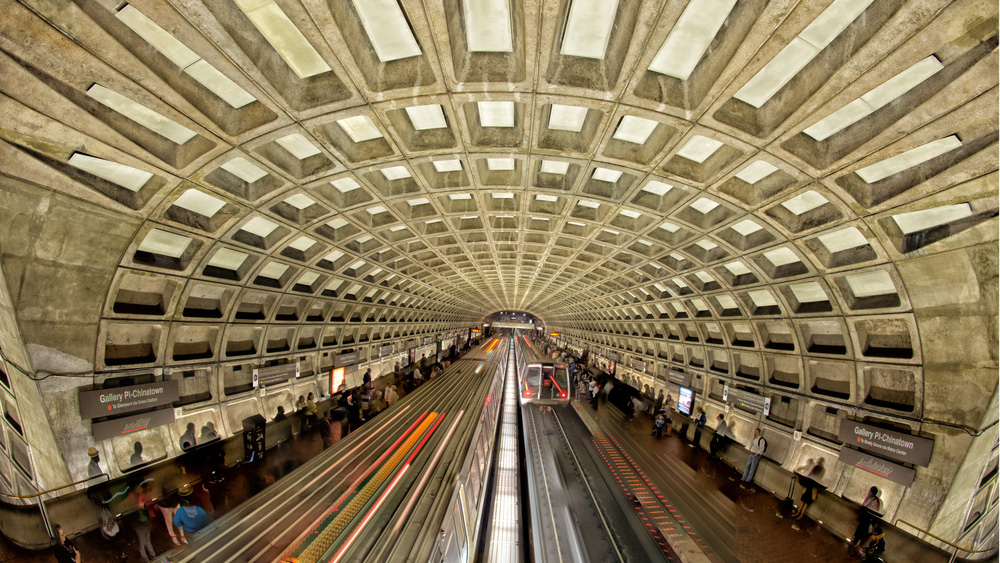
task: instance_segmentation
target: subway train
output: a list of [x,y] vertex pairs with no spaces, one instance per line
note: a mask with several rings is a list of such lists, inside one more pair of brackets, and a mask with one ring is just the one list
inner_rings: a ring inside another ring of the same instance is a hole
[[519,380],[519,395],[521,404],[560,405],[568,404],[572,395],[571,383],[568,364],[553,361],[532,345],[525,335],[515,334],[511,336],[512,341],[512,349],[516,355],[516,367]]

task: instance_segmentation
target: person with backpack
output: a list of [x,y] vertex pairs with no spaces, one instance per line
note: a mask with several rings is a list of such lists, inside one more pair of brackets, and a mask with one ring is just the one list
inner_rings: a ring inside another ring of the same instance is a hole
[[759,428],[755,428],[752,440],[749,445],[750,456],[747,461],[741,480],[740,487],[745,489],[747,484],[752,484],[754,477],[760,458],[766,450],[767,442],[762,436]]

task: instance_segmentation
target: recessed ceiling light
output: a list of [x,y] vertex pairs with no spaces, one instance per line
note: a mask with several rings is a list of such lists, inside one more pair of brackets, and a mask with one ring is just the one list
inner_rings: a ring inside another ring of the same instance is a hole
[[855,227],[849,227],[834,232],[821,235],[817,237],[819,241],[831,254],[868,245],[869,243],[866,237]]
[[796,300],[800,303],[813,303],[830,301],[827,294],[817,282],[805,282],[807,283],[789,285],[789,289],[793,294]]
[[770,61],[733,96],[758,109],[779,91],[821,51],[862,13],[874,0],[835,0],[821,14]]
[[234,0],[237,5],[269,43],[301,80],[331,71],[329,66],[294,24],[273,0]]
[[622,171],[608,169],[600,167],[596,167],[593,172],[592,177],[595,180],[612,183],[617,182],[622,175]]
[[577,203],[578,206],[594,209],[601,207],[599,203],[587,200],[579,200]]
[[453,201],[464,200],[471,200],[472,198],[471,194],[467,193],[461,193],[459,194],[449,194],[449,199]]
[[187,190],[179,197],[174,201],[174,205],[193,212],[203,216],[211,218],[226,205],[226,202],[217,198],[192,188]]
[[276,143],[291,154],[297,159],[302,160],[322,153],[320,150],[301,134],[294,133],[289,135],[276,139]]
[[738,261],[728,263],[723,266],[728,270],[735,276],[740,276],[750,274],[751,270],[742,262]]
[[712,200],[705,198],[700,198],[693,203],[689,206],[702,214],[707,214],[717,208],[720,204]]
[[209,266],[225,270],[238,271],[249,256],[247,254],[226,248],[220,248],[213,256],[207,265]]
[[249,184],[251,184],[267,176],[267,172],[263,170],[246,159],[242,157],[237,157],[221,165],[222,169]]
[[933,55],[922,60],[818,122],[802,131],[818,141],[822,141],[869,115],[907,92],[944,68],[940,61]]
[[514,127],[514,102],[510,101],[478,101],[477,105],[479,116],[480,125],[483,127],[503,127],[507,128]]
[[309,237],[301,236],[288,245],[289,247],[304,252],[316,244],[318,243]]
[[893,215],[893,219],[904,235],[923,231],[967,218],[972,216],[971,206],[967,203],[942,206],[929,209]]
[[358,143],[384,137],[372,120],[367,115],[359,115],[351,117],[337,120],[338,125],[342,128],[355,143]]
[[535,198],[537,201],[554,202],[558,201],[558,197],[546,194],[536,194]]
[[962,146],[961,141],[955,134],[947,137],[933,141],[900,154],[881,161],[856,171],[857,175],[867,183],[871,184],[923,163],[936,157]]
[[283,201],[296,209],[302,210],[316,204],[314,200],[303,194],[294,194]]
[[427,130],[443,128],[447,128],[447,122],[441,104],[428,104],[430,105],[412,106],[406,107],[405,110],[415,130]]
[[491,194],[493,199],[514,199],[514,194],[510,192],[495,192]]
[[362,245],[372,240],[374,238],[370,235],[363,235],[355,240],[355,242],[361,245]]
[[353,0],[353,5],[379,59],[382,63],[421,55],[421,49],[399,4],[396,0]]
[[771,292],[762,289],[760,290],[753,290],[748,292],[749,297],[756,307],[773,307],[779,304]]
[[387,167],[380,170],[383,175],[386,179],[391,181],[403,179],[412,177],[411,175],[405,167],[401,166],[393,166],[391,167]]
[[256,99],[182,43],[134,7],[126,4],[116,13],[116,17],[165,57],[230,105],[237,109],[255,101]]
[[288,265],[277,262],[271,261],[257,274],[261,277],[275,280],[279,280],[289,269]]
[[333,219],[325,224],[335,230],[336,230],[348,225],[348,221],[342,218],[338,217]]
[[426,205],[430,203],[427,198],[417,198],[408,200],[407,201],[410,207],[416,207],[422,205]]
[[759,224],[750,219],[746,219],[731,226],[732,230],[745,237],[750,235],[763,229]]
[[702,239],[695,244],[707,252],[719,247],[717,244],[711,241],[706,239]]
[[242,230],[260,237],[265,238],[271,234],[274,230],[278,228],[277,224],[261,217],[255,217],[248,221],[241,229]]
[[778,168],[770,163],[762,160],[757,160],[752,163],[734,176],[739,179],[749,184],[755,184],[778,170]]
[[564,175],[568,172],[569,162],[542,160],[540,170],[541,173],[547,173],[560,175]]
[[151,229],[144,238],[136,250],[174,258],[180,258],[184,253],[192,242],[191,238],[158,229]]
[[588,113],[588,109],[584,107],[572,106],[557,104],[552,104],[549,119],[548,128],[552,130],[561,130],[575,132],[581,131]]
[[387,212],[387,210],[384,206],[379,205],[368,208],[366,211],[373,216],[383,213]]
[[700,164],[706,161],[710,157],[720,148],[723,146],[722,142],[700,135],[695,135],[675,154]]
[[70,165],[129,190],[136,193],[152,178],[154,174],[114,162],[79,153],[75,153],[67,160]]
[[645,143],[657,126],[658,122],[647,119],[629,115],[622,116],[622,118],[613,136],[614,139],[641,145]]
[[893,295],[897,294],[897,289],[889,273],[883,270],[876,270],[857,274],[848,275],[844,279],[854,296],[858,298],[871,297],[883,295]]
[[509,0],[463,0],[463,10],[466,26],[466,39],[469,52],[509,52],[513,50],[513,44]]
[[671,233],[675,233],[681,228],[673,223],[668,222],[664,222],[658,227]]
[[336,189],[342,193],[347,193],[361,187],[356,180],[350,177],[344,177],[339,179],[331,181],[331,183]]
[[631,210],[626,209],[622,209],[619,214],[632,219],[640,218],[642,214],[638,212]]
[[561,46],[561,54],[594,59],[603,59],[605,55],[614,23],[618,5],[618,0],[572,0],[569,11]]
[[440,173],[460,171],[462,170],[462,164],[460,160],[456,159],[452,160],[443,160],[433,161],[432,164],[436,171]]
[[511,171],[515,170],[515,159],[511,158],[487,158],[487,166],[490,171]]
[[692,0],[688,4],[650,65],[649,70],[677,78],[686,81],[708,49],[719,30],[728,18],[736,0]]
[[87,95],[102,104],[178,145],[182,145],[197,135],[195,132],[152,110],[114,91],[95,83],[87,91]]
[[799,258],[793,251],[786,247],[780,247],[778,248],[764,253],[763,256],[776,267],[783,266],[800,262]]
[[651,180],[644,186],[641,191],[647,192],[657,196],[663,196],[670,191],[674,187],[669,184],[655,180]]
[[798,216],[829,203],[829,202],[824,196],[813,190],[809,190],[782,203],[781,206],[785,208],[789,211]]
[[296,285],[301,285],[309,287],[319,278],[319,274],[315,272],[307,271],[296,281]]

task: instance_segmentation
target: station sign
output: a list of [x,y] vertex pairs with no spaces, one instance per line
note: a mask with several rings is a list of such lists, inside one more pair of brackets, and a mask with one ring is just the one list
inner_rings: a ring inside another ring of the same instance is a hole
[[92,424],[92,432],[95,440],[104,440],[171,423],[175,420],[173,408],[166,408],[145,413]]
[[386,345],[382,345],[380,349],[380,356],[391,355],[394,351],[394,344],[388,344]]
[[425,336],[422,341],[422,345],[426,346],[432,343],[432,337],[430,336]]
[[179,389],[177,381],[168,380],[152,383],[80,392],[79,399],[81,418],[85,420],[94,418],[114,416],[171,404],[179,399]]
[[633,358],[631,362],[631,367],[634,369],[645,372],[646,368],[646,363],[644,360]]
[[665,367],[664,369],[666,377],[670,383],[676,384],[683,387],[690,387],[691,379],[692,377],[690,373],[687,373]]
[[839,456],[839,461],[880,476],[907,487],[911,485],[915,477],[915,470],[848,447],[842,447]]
[[559,337],[561,333],[559,332],[550,332],[549,335],[550,337],[557,338]]
[[481,333],[481,329],[477,328],[472,328],[474,329],[471,329],[472,334],[479,334]]
[[[417,345],[417,340],[415,339],[410,339],[405,342],[405,348],[410,349],[415,348]],[[478,329],[473,329],[474,331]]]
[[769,414],[771,399],[752,392],[727,386],[724,387],[723,400],[734,405],[751,411],[755,413],[762,413],[766,416]]
[[912,435],[854,421],[842,419],[838,436],[845,444],[888,459],[924,467],[928,466],[933,449],[934,441],[930,439]]
[[334,367],[343,367],[348,365],[357,364],[359,361],[360,357],[358,352],[352,352],[348,353],[340,354],[334,357]]
[[608,359],[614,362],[618,362],[619,360],[619,356],[617,352],[609,352],[608,355]]
[[300,362],[271,366],[260,368],[254,368],[252,376],[253,380],[253,387],[256,388],[260,385],[277,385],[291,379],[299,377],[301,373],[300,368]]

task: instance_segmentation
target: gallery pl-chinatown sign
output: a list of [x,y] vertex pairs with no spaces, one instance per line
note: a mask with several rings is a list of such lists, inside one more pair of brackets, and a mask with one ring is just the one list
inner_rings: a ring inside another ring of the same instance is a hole
[[927,467],[933,450],[934,440],[886,429],[871,425],[845,419],[841,423],[839,430],[839,438],[846,445],[892,460]]
[[80,392],[79,401],[81,416],[84,420],[89,419],[114,416],[142,410],[146,410],[171,404],[178,400],[179,395],[178,381],[162,381],[153,383]]

